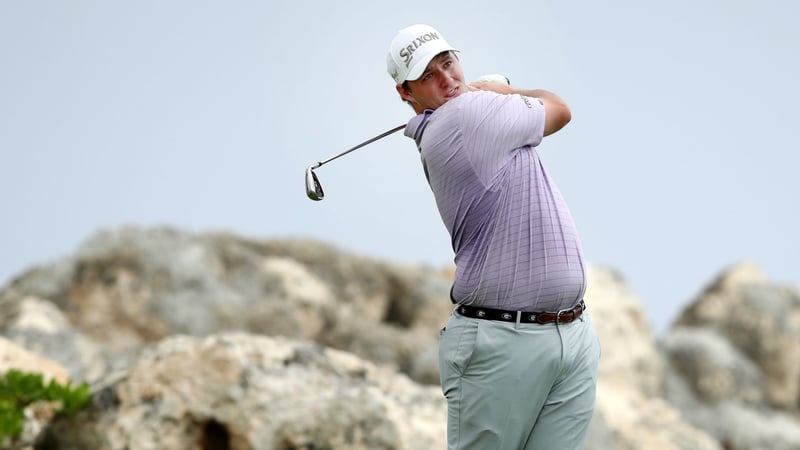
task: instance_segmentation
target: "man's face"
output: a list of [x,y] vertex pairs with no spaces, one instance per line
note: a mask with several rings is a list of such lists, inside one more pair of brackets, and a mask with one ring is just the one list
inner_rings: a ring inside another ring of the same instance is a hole
[[403,98],[411,103],[417,113],[420,113],[426,109],[435,109],[468,90],[459,61],[451,51],[438,54],[428,65],[418,80],[407,82],[408,90],[401,85],[397,85],[397,90]]

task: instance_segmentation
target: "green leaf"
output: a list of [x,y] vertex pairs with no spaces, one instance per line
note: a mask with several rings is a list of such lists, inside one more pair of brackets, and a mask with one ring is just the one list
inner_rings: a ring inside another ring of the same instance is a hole
[[53,379],[45,386],[43,375],[38,373],[26,373],[16,369],[11,369],[0,378],[0,447],[4,444],[5,438],[19,436],[23,431],[25,407],[35,402],[57,402],[59,406],[55,413],[59,414],[72,415],[84,407],[90,402],[92,397],[89,384],[85,382],[75,388],[69,380],[63,385]]
[[64,397],[62,401],[62,409],[59,411],[66,415],[71,415],[84,407],[90,402],[92,397],[88,383],[85,382],[76,388],[70,391]]
[[24,416],[24,410],[18,407],[15,402],[4,401],[0,401],[0,440],[6,437],[14,437],[19,435],[23,432]]

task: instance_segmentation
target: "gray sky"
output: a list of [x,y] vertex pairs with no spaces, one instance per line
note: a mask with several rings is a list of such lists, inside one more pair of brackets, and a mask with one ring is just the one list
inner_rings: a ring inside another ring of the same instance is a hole
[[563,131],[545,140],[538,150],[571,207],[589,263],[616,268],[644,304],[657,333],[724,268],[752,260],[777,282],[800,286],[798,193],[800,74],[800,6],[794,1],[673,0],[669,2],[528,0],[493,3],[459,0],[388,6],[389,2],[128,1],[0,1],[0,285],[31,267],[67,256],[97,229],[129,224],[174,226],[191,231],[225,230],[256,238],[303,236],[320,239],[357,253],[396,261],[444,266],[452,262],[452,250],[421,170],[414,143],[398,133],[317,170],[327,195],[322,203],[306,200],[302,178],[305,168],[408,120],[412,110],[399,101],[384,66],[388,43],[399,28],[416,23],[430,23],[460,50],[466,78],[497,72],[507,75],[515,85],[553,90],[569,103],[574,119]]

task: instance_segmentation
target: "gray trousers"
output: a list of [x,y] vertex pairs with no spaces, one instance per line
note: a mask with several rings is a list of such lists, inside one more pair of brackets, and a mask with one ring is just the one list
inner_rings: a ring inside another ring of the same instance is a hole
[[439,348],[440,382],[448,404],[447,432],[448,450],[582,450],[586,434],[594,409],[600,345],[588,312],[572,322],[557,324],[524,324],[468,318],[453,312],[441,334]]

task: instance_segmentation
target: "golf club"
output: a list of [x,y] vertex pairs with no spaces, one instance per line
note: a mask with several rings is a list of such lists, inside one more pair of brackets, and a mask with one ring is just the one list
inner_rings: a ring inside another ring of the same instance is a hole
[[305,176],[306,193],[311,200],[319,201],[324,198],[324,192],[317,176],[314,172],[314,170],[327,163],[369,144],[396,132],[406,127],[405,123],[370,139],[324,161],[313,164],[306,169]]
[[[318,201],[324,199],[324,192],[317,176],[314,170],[327,163],[369,144],[398,131],[407,126],[404,124],[396,127],[370,139],[326,160],[313,164],[306,169],[305,176],[306,193],[311,200]],[[476,81],[487,81],[503,83],[510,85],[510,81],[506,76],[499,74],[488,74],[477,79]]]

